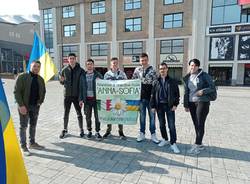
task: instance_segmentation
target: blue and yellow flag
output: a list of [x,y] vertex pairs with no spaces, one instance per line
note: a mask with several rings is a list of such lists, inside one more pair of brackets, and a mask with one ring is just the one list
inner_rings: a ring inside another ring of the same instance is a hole
[[29,73],[30,69],[30,66],[33,60],[38,60],[41,62],[40,75],[44,79],[45,83],[51,79],[57,72],[57,70],[49,54],[46,50],[45,46],[36,33],[35,31],[34,36],[34,38],[32,51],[30,57],[29,62],[27,66],[27,70]]
[[0,78],[0,184],[28,184],[29,182],[27,173],[25,168],[24,163],[15,131],[12,119],[10,115],[10,113],[6,97],[4,91],[2,83],[2,81]]

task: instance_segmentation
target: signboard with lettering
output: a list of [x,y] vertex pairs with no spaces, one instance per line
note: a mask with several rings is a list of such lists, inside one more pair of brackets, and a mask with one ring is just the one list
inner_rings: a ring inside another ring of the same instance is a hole
[[160,60],[161,62],[170,63],[183,63],[183,54],[161,54],[160,56]]
[[235,32],[241,32],[250,31],[250,24],[246,25],[236,25],[235,28]]
[[221,26],[219,27],[210,27],[209,30],[209,34],[222,33],[230,33],[232,31],[232,27],[230,26],[222,26],[224,27]]

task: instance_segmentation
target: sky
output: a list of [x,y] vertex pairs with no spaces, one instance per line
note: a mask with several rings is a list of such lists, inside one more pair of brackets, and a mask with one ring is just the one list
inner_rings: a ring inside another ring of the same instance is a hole
[[0,15],[29,15],[34,14],[39,15],[38,4],[38,0],[0,0],[1,4],[0,9]]

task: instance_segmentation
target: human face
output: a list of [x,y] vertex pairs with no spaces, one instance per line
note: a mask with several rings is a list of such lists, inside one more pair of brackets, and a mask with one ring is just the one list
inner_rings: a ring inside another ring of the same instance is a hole
[[86,67],[87,71],[92,72],[94,69],[94,63],[92,62],[86,62]]
[[189,66],[190,68],[190,73],[193,74],[197,72],[199,68],[199,66],[196,66],[194,62],[191,62]]
[[143,67],[147,67],[148,65],[148,57],[141,57],[140,59],[140,63]]
[[69,56],[68,59],[69,65],[72,67],[74,67],[76,63],[76,57],[72,56]]
[[166,77],[168,72],[168,68],[164,65],[160,65],[160,67],[159,68],[161,77]]
[[117,71],[118,69],[118,60],[112,60],[111,63],[111,68],[113,71]]
[[40,64],[35,62],[32,62],[31,65],[31,70],[30,71],[34,74],[39,74],[40,70]]

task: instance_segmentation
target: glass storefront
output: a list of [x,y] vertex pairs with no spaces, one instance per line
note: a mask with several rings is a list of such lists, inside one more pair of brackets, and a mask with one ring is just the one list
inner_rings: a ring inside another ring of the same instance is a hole
[[212,77],[215,82],[216,85],[231,85],[232,79],[232,67],[209,67],[209,73]]
[[182,78],[182,68],[181,67],[177,68],[171,68],[171,66],[169,66],[168,75],[174,79],[180,84],[181,84]]
[[250,64],[245,64],[245,68],[244,79],[244,85],[246,85],[250,86]]

